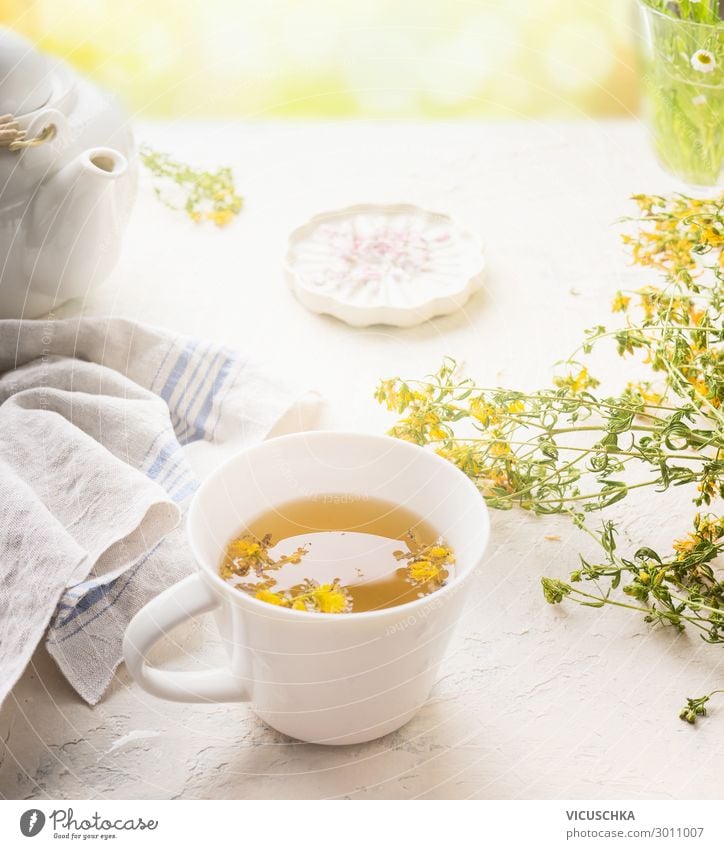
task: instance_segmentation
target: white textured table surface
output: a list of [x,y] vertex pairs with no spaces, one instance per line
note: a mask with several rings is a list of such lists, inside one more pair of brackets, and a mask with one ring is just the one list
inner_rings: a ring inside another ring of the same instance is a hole
[[[614,221],[632,210],[627,198],[632,191],[666,191],[671,185],[653,163],[638,124],[582,124],[372,125],[351,124],[143,125],[137,136],[192,161],[234,165],[247,208],[229,229],[199,228],[158,204],[147,185],[142,188],[119,267],[106,290],[64,310],[127,315],[242,347],[254,346],[277,366],[322,391],[327,401],[322,424],[381,432],[391,421],[371,398],[379,376],[420,375],[436,368],[443,354],[453,354],[482,384],[546,385],[552,364],[575,348],[585,327],[607,320],[610,298],[617,288],[651,280],[650,274],[629,267]],[[567,575],[585,541],[565,520],[536,518],[516,512],[493,514],[493,544],[430,701],[412,722],[386,739],[344,749],[294,743],[263,726],[244,705],[188,706],[157,701],[130,683],[123,667],[102,704],[90,709],[73,693],[42,648],[0,712],[0,795],[13,798],[468,798],[721,798],[724,793],[724,705],[715,705],[708,720],[693,728],[677,720],[685,695],[701,694],[724,682],[723,653],[691,636],[651,630],[628,611],[551,607],[542,601],[540,575]],[[459,314],[410,330],[356,329],[307,313],[288,292],[279,267],[289,228],[318,211],[365,200],[409,201],[456,215],[485,239],[488,261],[487,287]],[[623,524],[632,540],[644,534],[665,544],[678,527],[676,500],[668,496],[629,503]],[[167,663],[182,667],[192,653],[209,657],[217,651],[210,627],[201,623],[175,633],[164,651]],[[625,379],[621,362],[612,356],[596,371],[619,386]]]

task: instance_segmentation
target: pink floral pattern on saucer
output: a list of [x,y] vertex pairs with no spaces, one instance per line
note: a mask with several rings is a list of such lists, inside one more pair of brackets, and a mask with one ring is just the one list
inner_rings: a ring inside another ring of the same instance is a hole
[[411,205],[361,205],[316,216],[291,234],[286,260],[287,276],[299,300],[312,311],[333,315],[353,325],[364,326],[377,323],[407,326],[459,309],[482,283],[483,255],[479,242],[446,215],[427,211]]

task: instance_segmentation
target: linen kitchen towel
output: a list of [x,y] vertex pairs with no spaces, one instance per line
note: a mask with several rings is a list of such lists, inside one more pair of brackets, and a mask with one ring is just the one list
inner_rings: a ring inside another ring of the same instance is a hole
[[191,464],[195,448],[243,446],[263,439],[281,419],[290,422],[290,408],[301,411],[294,422],[298,430],[308,425],[300,416],[313,414],[314,400],[297,403],[300,393],[244,356],[219,346],[113,317],[36,321],[0,320],[0,704],[22,672],[45,633],[48,649],[73,687],[88,702],[95,705],[108,685],[121,658],[122,637],[129,619],[152,597],[194,568],[179,520],[198,483]]

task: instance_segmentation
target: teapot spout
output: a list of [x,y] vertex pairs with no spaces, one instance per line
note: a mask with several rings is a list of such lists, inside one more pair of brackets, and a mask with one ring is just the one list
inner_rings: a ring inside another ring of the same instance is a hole
[[52,298],[57,303],[83,294],[107,276],[117,261],[128,206],[129,192],[120,189],[128,180],[128,163],[121,153],[111,148],[97,147],[83,152],[41,185],[32,206],[28,238],[32,267],[28,268],[31,289]]

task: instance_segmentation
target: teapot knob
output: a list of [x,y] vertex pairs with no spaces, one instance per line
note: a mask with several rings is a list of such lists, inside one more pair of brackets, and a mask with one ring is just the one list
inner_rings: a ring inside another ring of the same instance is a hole
[[32,117],[25,128],[25,133],[22,150],[19,151],[21,165],[26,168],[37,169],[46,169],[61,156],[68,146],[69,142],[68,126],[66,116],[56,109],[50,108],[43,110]]

